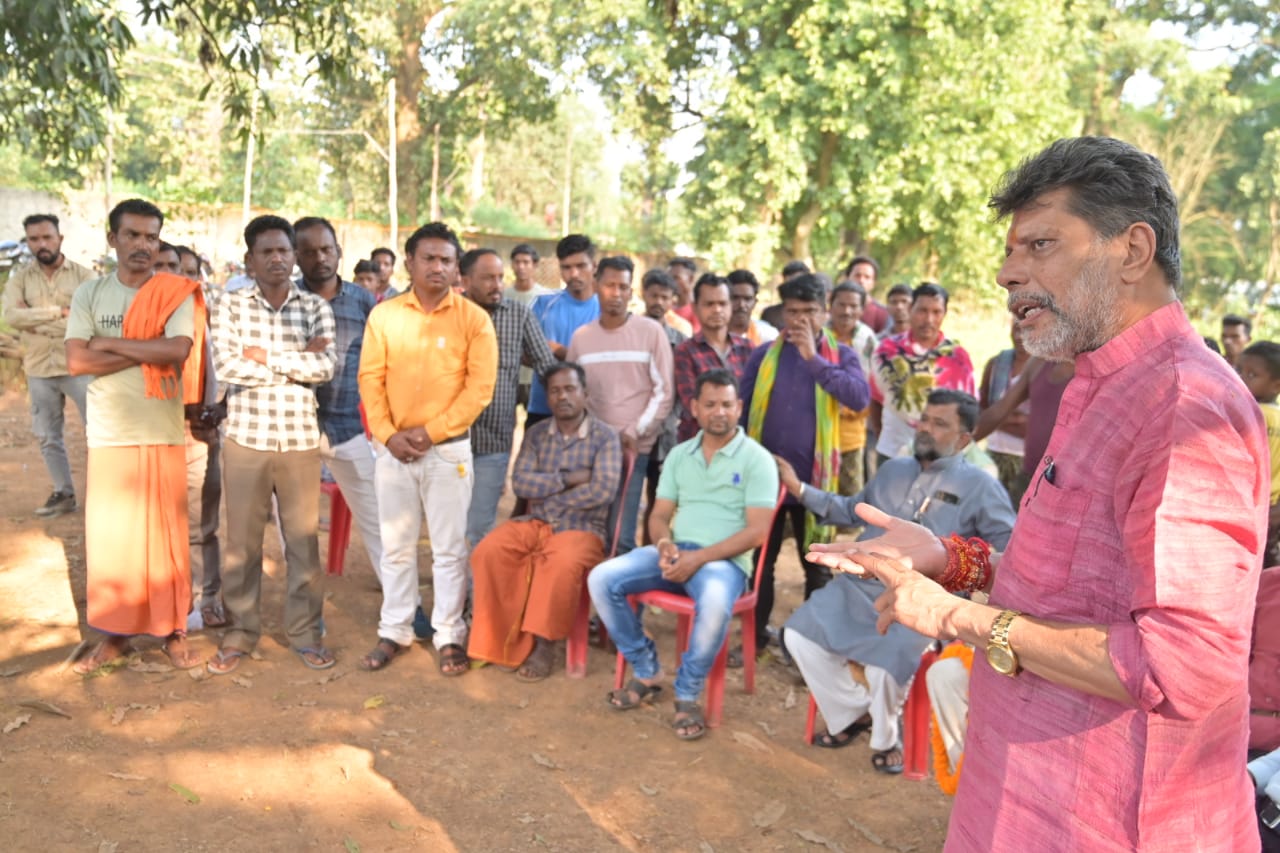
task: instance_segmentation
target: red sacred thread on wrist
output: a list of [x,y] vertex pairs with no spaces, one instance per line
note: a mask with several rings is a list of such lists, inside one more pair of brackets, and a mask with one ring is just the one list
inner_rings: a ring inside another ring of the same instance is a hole
[[983,589],[988,585],[991,575],[990,559],[991,549],[989,544],[977,537],[966,540],[953,533],[950,537],[942,540],[947,553],[947,565],[938,582],[949,592],[968,592]]

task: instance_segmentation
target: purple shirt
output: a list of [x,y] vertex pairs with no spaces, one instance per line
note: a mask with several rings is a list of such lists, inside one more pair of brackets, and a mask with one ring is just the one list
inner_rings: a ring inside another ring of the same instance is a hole
[[991,592],[991,604],[1050,620],[1105,626],[1110,663],[1130,695],[1123,703],[1058,684],[1025,670],[1013,678],[997,674],[979,654],[972,668],[970,714],[963,772],[947,836],[946,851],[1243,851],[1259,849],[1252,786],[1244,769],[1249,711],[1247,662],[1266,511],[1266,439],[1259,410],[1241,381],[1190,326],[1179,303],[1161,307],[1096,350],[1076,357],[1076,375],[1066,387],[1048,449],[1028,490]]
[[[864,409],[870,401],[869,388],[855,351],[846,345],[838,345],[839,364],[830,362],[818,354],[808,361],[803,360],[794,344],[784,343],[779,357],[777,373],[764,420],[761,441],[765,448],[789,462],[803,482],[811,483],[814,460],[814,445],[816,434],[815,385],[819,385],[845,407],[856,410]],[[740,395],[743,401],[742,424],[747,424],[753,394],[760,365],[772,343],[756,348],[745,368],[741,382]],[[788,494],[787,503],[797,502]]]

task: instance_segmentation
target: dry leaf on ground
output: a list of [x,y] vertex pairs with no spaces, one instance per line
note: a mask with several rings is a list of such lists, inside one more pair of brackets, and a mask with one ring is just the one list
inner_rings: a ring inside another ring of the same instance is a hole
[[5,735],[21,727],[29,722],[31,718],[31,714],[23,714],[25,715],[20,715],[5,725],[2,730]]
[[67,719],[71,719],[71,715],[59,707],[46,701],[38,699],[27,699],[17,702],[19,706],[62,717]]

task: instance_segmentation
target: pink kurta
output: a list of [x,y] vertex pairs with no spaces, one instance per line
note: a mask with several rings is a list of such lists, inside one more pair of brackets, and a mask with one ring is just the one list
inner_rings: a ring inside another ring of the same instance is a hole
[[1027,492],[992,594],[992,603],[1049,619],[1106,625],[1112,664],[1134,699],[1128,706],[1061,686],[1024,671],[1014,679],[998,675],[980,657],[974,664],[964,770],[949,829],[947,851],[1248,851],[1260,847],[1245,764],[1248,729],[1247,661],[1266,511],[1266,436],[1257,406],[1240,380],[1191,328],[1179,303],[1161,308],[1094,352],[1078,357],[1075,376],[1064,393],[1054,433]]

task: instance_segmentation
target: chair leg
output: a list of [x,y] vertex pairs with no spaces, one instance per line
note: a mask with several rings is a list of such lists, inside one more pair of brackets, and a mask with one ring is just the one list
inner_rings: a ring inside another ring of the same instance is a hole
[[727,659],[729,644],[727,636],[708,675],[704,690],[707,725],[711,728],[719,727],[722,717],[725,689],[725,677],[727,669]]
[[344,573],[345,554],[349,544],[352,519],[349,508],[340,490],[334,489],[330,494],[330,523],[328,541],[327,574],[340,576]]
[[804,736],[804,742],[809,745],[814,744],[815,736],[816,718],[818,709],[816,701],[810,692],[808,703]]
[[918,781],[928,779],[931,754],[929,735],[931,707],[929,700],[925,675],[928,669],[937,658],[936,652],[929,651],[924,655],[915,675],[903,710],[904,748],[904,778]]
[[591,605],[589,591],[584,578],[579,602],[573,625],[566,642],[566,675],[572,678],[583,678],[586,674],[588,651],[590,610]]
[[755,633],[755,617],[754,608],[741,614],[741,626],[743,645],[744,689],[746,694],[754,694],[755,682],[756,659],[757,655]]
[[676,650],[676,659],[674,665],[678,668],[683,657],[687,649],[692,627],[692,619],[687,615],[679,614],[677,619],[676,638],[677,643]]
[[615,675],[614,684],[615,689],[622,689],[626,681],[627,661],[621,652],[618,652],[616,656]]

